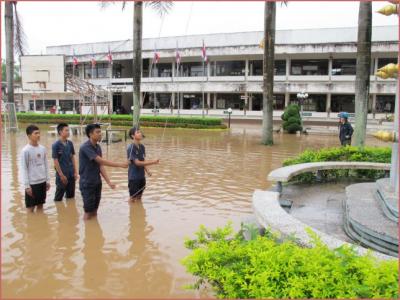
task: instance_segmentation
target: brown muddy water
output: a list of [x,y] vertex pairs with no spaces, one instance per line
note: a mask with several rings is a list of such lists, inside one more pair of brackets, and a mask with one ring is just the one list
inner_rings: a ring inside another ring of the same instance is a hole
[[[183,288],[194,281],[186,271],[179,261],[189,253],[183,246],[185,237],[191,237],[201,224],[213,228],[224,225],[231,220],[237,229],[241,221],[252,214],[251,199],[254,189],[267,189],[270,185],[266,180],[267,172],[281,166],[282,161],[308,148],[317,149],[323,147],[339,145],[337,136],[317,135],[300,136],[281,134],[275,135],[276,146],[268,147],[260,145],[260,127],[239,125],[229,131],[200,131],[177,129],[144,129],[147,159],[160,158],[160,164],[151,168],[153,175],[147,179],[148,184],[141,203],[128,204],[127,173],[125,169],[107,168],[110,178],[119,185],[116,190],[111,190],[105,183],[97,221],[84,222],[81,196],[78,188],[75,200],[55,204],[53,198],[55,190],[53,169],[51,169],[52,185],[42,214],[27,215],[24,204],[23,187],[19,182],[19,153],[27,141],[23,130],[15,134],[7,133],[2,135],[1,203],[2,213],[2,297],[34,298],[66,297],[95,298],[179,298],[214,297],[210,292],[201,293]],[[127,143],[121,142],[109,146],[101,145],[105,158],[117,161],[125,160]],[[48,127],[42,127],[41,143],[50,151],[55,138],[47,133]],[[77,150],[85,138],[75,135],[72,139]],[[367,144],[376,146],[382,143],[371,138]]]

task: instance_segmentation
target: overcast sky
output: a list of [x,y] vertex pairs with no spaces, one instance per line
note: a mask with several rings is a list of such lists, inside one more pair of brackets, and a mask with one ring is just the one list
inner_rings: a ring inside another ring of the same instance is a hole
[[[45,46],[80,43],[132,39],[133,4],[129,3],[122,12],[120,2],[105,9],[101,9],[98,2],[81,2],[77,3],[67,2],[18,2],[17,8],[23,22],[27,38],[28,54],[45,54]],[[145,8],[143,34],[145,38],[209,33],[256,31],[263,30],[264,3],[255,1],[231,2],[210,2],[189,1],[185,2],[175,2],[173,8],[169,14],[162,19],[150,8]],[[358,10],[359,3],[354,1],[338,2],[299,2],[289,1],[287,8],[277,3],[277,29],[316,28],[357,26]],[[373,25],[398,25],[397,17],[386,17],[374,12],[389,2],[374,2],[373,7]],[[4,28],[2,34],[2,56],[4,56]],[[2,12],[4,17],[4,6]]]

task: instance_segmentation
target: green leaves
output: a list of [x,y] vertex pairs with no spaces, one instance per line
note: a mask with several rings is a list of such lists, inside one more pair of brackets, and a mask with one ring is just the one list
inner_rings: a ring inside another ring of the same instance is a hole
[[191,245],[196,245],[191,254],[181,261],[189,273],[194,275],[199,279],[190,288],[199,289],[206,284],[212,287],[218,298],[376,298],[398,298],[398,274],[396,261],[378,261],[369,255],[360,256],[350,247],[342,247],[331,250],[319,240],[318,236],[310,230],[309,234],[314,241],[314,248],[302,248],[291,241],[278,242],[277,237],[269,232],[267,236],[258,236],[249,241],[245,241],[240,233],[234,235],[231,225],[211,231],[202,226],[196,234],[196,239],[192,240]]
[[[296,164],[313,162],[334,161],[362,161],[369,162],[390,163],[391,159],[391,148],[387,147],[367,147],[361,148],[348,146],[348,147],[327,148],[316,151],[310,150],[305,151],[296,157],[288,159],[283,162],[283,166],[287,166]],[[352,176],[362,178],[376,179],[384,176],[384,171],[368,170],[327,170],[322,172],[324,178],[329,179],[335,179]],[[307,173],[294,177],[291,181],[310,182],[315,181],[315,175],[311,173]]]
[[292,104],[287,106],[284,112],[281,117],[283,121],[283,129],[289,133],[295,133],[302,130],[300,112],[299,114],[299,109],[298,105]]

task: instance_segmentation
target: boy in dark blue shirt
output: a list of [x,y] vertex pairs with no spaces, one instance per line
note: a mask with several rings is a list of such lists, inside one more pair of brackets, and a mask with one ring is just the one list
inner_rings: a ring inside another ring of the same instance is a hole
[[68,140],[70,133],[69,129],[68,124],[62,123],[57,126],[57,132],[59,136],[59,140],[55,142],[52,146],[52,157],[54,161],[54,165],[56,172],[56,190],[55,194],[54,201],[62,201],[65,193],[66,198],[74,198],[75,194],[75,182],[78,178],[78,174],[76,165],[75,156],[74,146],[72,142]]
[[130,162],[128,170],[129,189],[130,199],[133,202],[137,200],[141,200],[142,195],[146,185],[145,171],[151,177],[151,173],[147,170],[146,166],[154,165],[159,163],[159,159],[155,160],[145,160],[145,146],[140,142],[144,137],[141,132],[137,127],[132,127],[129,132],[129,135],[134,142],[128,146],[127,153],[127,157]]
[[93,217],[96,217],[101,198],[102,184],[101,175],[109,185],[113,190],[116,186],[110,180],[105,170],[104,166],[127,168],[129,163],[128,161],[122,162],[122,163],[110,161],[102,158],[102,151],[99,143],[102,137],[100,124],[90,124],[86,126],[86,134],[89,139],[81,145],[79,155],[80,190],[84,204],[84,219],[87,220]]

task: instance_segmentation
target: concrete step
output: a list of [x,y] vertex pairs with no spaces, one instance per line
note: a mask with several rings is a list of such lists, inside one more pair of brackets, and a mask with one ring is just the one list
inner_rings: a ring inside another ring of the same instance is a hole
[[397,223],[389,219],[383,211],[381,204],[375,197],[375,193],[377,189],[377,183],[360,183],[351,185],[346,188],[346,198],[344,202],[344,227],[347,234],[353,239],[361,244],[386,254],[398,257],[398,230]]
[[389,219],[395,222],[398,222],[398,198],[395,194],[394,189],[390,184],[390,178],[383,178],[376,181],[377,189],[375,195],[376,199],[381,203],[383,211]]

